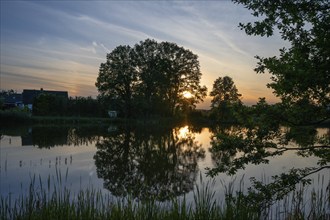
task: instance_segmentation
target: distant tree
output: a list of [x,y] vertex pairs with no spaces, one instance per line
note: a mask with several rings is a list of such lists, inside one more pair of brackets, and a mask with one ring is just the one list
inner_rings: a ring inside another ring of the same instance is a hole
[[213,97],[211,101],[211,109],[212,113],[218,120],[223,121],[233,120],[234,115],[233,114],[235,107],[239,107],[236,105],[241,105],[241,99],[240,101],[241,94],[239,94],[237,89],[231,77],[227,76],[223,77],[220,77],[216,79],[213,85],[213,88],[209,95]]
[[[258,0],[233,0],[234,3],[242,4],[247,8],[253,11],[251,15],[262,18],[252,23],[240,24],[240,27],[249,35],[272,36],[276,28],[280,33],[281,37],[290,44],[289,48],[284,48],[280,49],[280,55],[267,58],[256,56],[259,61],[258,65],[255,69],[257,73],[263,73],[267,71],[272,75],[272,82],[267,85],[274,90],[274,93],[281,98],[283,103],[287,108],[294,107],[298,112],[303,110],[298,103],[304,102],[309,104],[303,108],[311,107],[310,112],[319,117],[326,117],[327,112],[323,111],[330,102],[330,23],[330,4],[328,0],[293,0],[289,1],[283,0],[278,1]],[[317,112],[312,105],[319,107]]]
[[110,106],[111,109],[118,110],[122,111],[126,117],[131,117],[132,113],[132,102],[134,94],[136,90],[135,88],[138,83],[137,77],[137,73],[134,60],[133,61],[134,56],[132,56],[132,48],[129,46],[117,46],[111,53],[107,54],[107,60],[105,63],[101,63],[99,71],[99,75],[97,79],[96,86],[101,96],[106,96],[118,101],[118,106]]
[[220,77],[214,81],[212,92],[211,90],[210,95],[210,96],[214,96],[211,102],[211,107],[217,107],[219,106],[221,102],[225,101],[232,102],[238,102],[240,99],[241,94],[239,94],[237,89],[231,77],[227,76],[223,77]]

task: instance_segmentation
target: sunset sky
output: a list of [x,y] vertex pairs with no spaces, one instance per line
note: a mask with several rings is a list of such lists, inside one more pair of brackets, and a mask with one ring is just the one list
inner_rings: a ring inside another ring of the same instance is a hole
[[[272,95],[272,91],[265,86],[269,81],[269,75],[256,74],[253,70],[257,62],[254,56],[258,55],[266,57],[278,55],[278,50],[286,45],[277,34],[271,38],[250,36],[238,28],[239,22],[246,22],[255,20],[247,9],[228,1],[57,1],[1,1],[1,90],[14,89],[21,93],[23,89],[32,89],[59,90],[68,91],[70,96],[89,96],[96,97],[98,93],[95,84],[100,64],[106,60],[106,54],[119,45],[133,45],[148,38],[157,40],[158,42],[165,41],[173,42],[190,50],[199,56],[202,75],[201,84],[207,86],[210,93],[214,80],[220,76],[228,76],[232,77],[239,91],[242,95],[244,104],[253,104],[261,97],[266,97],[269,102],[274,103],[277,99]],[[198,108],[208,108],[210,104],[210,98],[208,97]]]

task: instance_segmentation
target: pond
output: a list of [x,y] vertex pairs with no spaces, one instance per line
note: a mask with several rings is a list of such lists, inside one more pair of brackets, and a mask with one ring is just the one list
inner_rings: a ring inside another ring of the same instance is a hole
[[[212,139],[215,129],[188,125],[173,127],[153,125],[145,126],[131,126],[119,124],[113,124],[106,126],[18,126],[10,128],[2,128],[0,145],[1,159],[1,196],[10,195],[14,198],[28,192],[29,186],[33,178],[39,184],[46,186],[50,183],[51,185],[66,186],[73,191],[90,187],[99,190],[116,198],[130,195],[140,200],[152,197],[160,201],[166,201],[174,197],[184,197],[190,202],[193,198],[193,190],[202,184],[213,179],[216,183],[212,186],[217,198],[222,201],[226,190],[230,190],[230,186],[246,189],[251,185],[249,178],[254,177],[265,182],[270,182],[273,175],[278,175],[293,168],[315,167],[320,159],[315,156],[303,157],[295,151],[286,151],[280,155],[272,156],[267,158],[268,162],[252,163],[247,163],[244,169],[240,169],[233,175],[219,173],[216,177],[212,178],[207,175],[207,168],[213,168],[219,161],[220,155],[210,151],[212,144]],[[325,169],[310,176],[313,180],[312,188],[325,187],[330,180],[329,169]],[[329,128],[319,128],[317,133],[329,135]],[[238,154],[230,157],[234,159]]]

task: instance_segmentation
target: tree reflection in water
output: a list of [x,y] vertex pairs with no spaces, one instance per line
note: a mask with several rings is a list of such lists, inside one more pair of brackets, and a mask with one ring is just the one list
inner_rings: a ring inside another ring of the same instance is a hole
[[28,144],[36,146],[39,148],[51,148],[57,146],[63,146],[67,145],[72,146],[77,146],[88,145],[93,143],[99,140],[102,135],[106,133],[105,128],[101,127],[76,127],[54,126],[35,126],[30,128],[28,133],[23,136],[22,137],[23,146]]
[[[251,177],[252,187],[248,189],[248,193],[244,198],[249,204],[253,203],[257,207],[265,209],[271,205],[276,201],[283,199],[288,193],[296,189],[299,182],[304,185],[311,182],[309,176],[325,169],[330,169],[330,142],[329,133],[319,134],[316,128],[311,126],[302,126],[282,127],[272,122],[269,124],[264,123],[254,127],[223,127],[214,129],[214,134],[211,144],[211,149],[212,157],[215,167],[209,168],[208,173],[211,176],[215,176],[220,173],[225,173],[229,175],[234,175],[239,170],[244,169],[249,164],[254,164],[269,163],[269,159],[273,157],[280,156],[289,151],[295,151],[299,156],[306,157],[313,156],[318,158],[318,162],[312,167],[298,168],[293,168],[286,172],[278,175],[272,176],[272,182],[268,183],[256,180],[256,178]],[[243,199],[243,195],[240,195],[241,199]]]
[[34,125],[32,126],[18,126],[6,127],[4,128],[0,126],[0,134],[3,135],[17,136],[21,136],[22,140],[22,146],[32,145],[39,148],[45,148],[49,149],[58,146],[76,146],[89,145],[94,143],[107,134],[108,134],[108,126],[104,126],[98,125],[93,126],[89,125],[85,126],[74,126],[52,125],[54,126],[46,125]]
[[195,139],[194,135],[187,127],[179,128],[148,128],[144,127],[136,128],[132,128],[126,127],[106,137],[95,145],[98,149],[94,157],[98,176],[104,179],[104,187],[110,190],[113,195],[118,196],[123,196],[130,195],[136,198],[143,200],[151,198],[163,201],[174,197],[179,196],[192,190],[198,173],[197,160],[205,157],[205,152],[201,146]]
[[[296,151],[298,155],[306,157],[309,156],[314,156],[319,158],[318,166],[314,170],[322,168],[322,165],[326,165],[330,161],[329,154],[329,134],[325,134],[319,135],[315,127],[278,127],[275,129],[265,129],[261,127],[250,128],[235,126],[213,128],[214,135],[212,139],[210,150],[215,167],[209,170],[209,175],[214,176],[220,173],[226,173],[229,175],[233,175],[240,169],[245,169],[245,166],[250,163],[254,164],[267,163],[269,162],[270,157],[279,156],[288,151]],[[323,168],[329,168],[327,166]]]

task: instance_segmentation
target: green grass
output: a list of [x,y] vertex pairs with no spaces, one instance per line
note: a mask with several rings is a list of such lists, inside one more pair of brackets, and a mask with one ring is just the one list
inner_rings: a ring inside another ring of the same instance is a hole
[[[283,201],[280,201],[271,208],[264,210],[255,209],[255,205],[245,200],[242,190],[234,191],[233,183],[224,186],[226,197],[222,200],[216,200],[214,188],[215,181],[202,182],[202,178],[200,178],[201,184],[195,188],[192,202],[188,203],[185,198],[174,198],[167,202],[162,202],[152,199],[144,201],[136,200],[130,196],[123,198],[113,199],[109,194],[105,194],[98,190],[92,187],[86,188],[74,193],[66,186],[65,182],[67,178],[68,170],[64,176],[59,170],[53,178],[48,177],[46,184],[39,178],[31,177],[31,182],[27,193],[14,199],[10,195],[5,197],[1,197],[0,204],[0,219],[108,219],[125,220],[166,219],[170,220],[179,219],[181,220],[186,219],[207,220],[212,219],[322,219],[329,219],[329,212],[330,198],[329,191],[323,191],[323,187],[311,190],[311,199],[306,199],[306,188],[301,188],[287,196]],[[318,181],[324,184],[322,177]],[[243,182],[241,180],[240,189]]]

